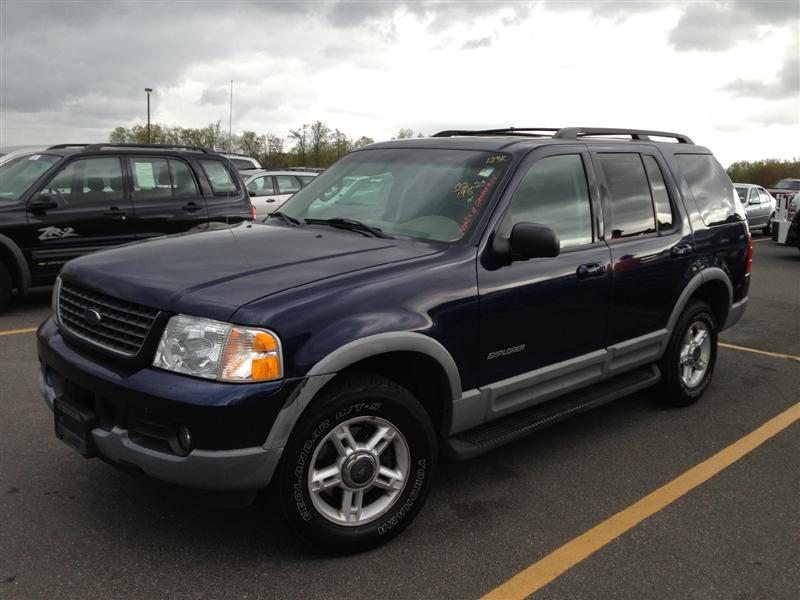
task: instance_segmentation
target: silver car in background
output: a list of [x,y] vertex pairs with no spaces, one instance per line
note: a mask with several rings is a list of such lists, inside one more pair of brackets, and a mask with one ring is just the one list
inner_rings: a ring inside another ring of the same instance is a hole
[[261,219],[279,209],[286,200],[316,177],[318,173],[310,171],[286,170],[258,170],[242,175],[249,193],[252,205],[256,208],[256,219]]
[[745,210],[747,217],[748,225],[751,230],[760,229],[766,235],[770,235],[775,217],[776,207],[776,200],[767,190],[760,186],[753,184],[734,183],[734,187]]

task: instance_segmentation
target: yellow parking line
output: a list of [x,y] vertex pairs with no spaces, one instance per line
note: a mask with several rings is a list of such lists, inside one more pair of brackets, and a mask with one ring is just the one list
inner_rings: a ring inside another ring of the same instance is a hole
[[788,354],[767,351],[736,345],[720,342],[718,342],[718,346],[725,348],[759,354],[772,357],[788,359],[800,362],[800,356]]
[[36,332],[38,328],[36,327],[29,328],[10,330],[0,331],[0,336],[11,335]]
[[558,577],[573,566],[587,558],[618,537],[661,510],[737,461],[768,440],[800,419],[800,403],[797,403],[729,446],[655,491],[539,560],[484,596],[483,600],[509,600],[526,598]]

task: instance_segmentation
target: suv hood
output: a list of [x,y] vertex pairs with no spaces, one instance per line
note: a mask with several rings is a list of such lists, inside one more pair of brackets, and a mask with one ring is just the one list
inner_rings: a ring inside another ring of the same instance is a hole
[[245,223],[229,228],[164,237],[128,245],[86,256],[69,262],[61,275],[66,282],[158,309],[226,320],[241,306],[267,296],[295,287],[350,272],[437,253],[442,247],[422,243],[367,237],[355,232],[317,226],[294,227]]

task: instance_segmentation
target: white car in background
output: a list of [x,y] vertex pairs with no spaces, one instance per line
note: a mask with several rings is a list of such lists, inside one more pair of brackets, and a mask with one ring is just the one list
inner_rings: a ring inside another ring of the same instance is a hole
[[318,173],[310,171],[284,170],[261,170],[251,172],[243,177],[250,196],[251,203],[256,208],[256,219],[263,219],[271,213],[279,209],[286,200],[316,177]]

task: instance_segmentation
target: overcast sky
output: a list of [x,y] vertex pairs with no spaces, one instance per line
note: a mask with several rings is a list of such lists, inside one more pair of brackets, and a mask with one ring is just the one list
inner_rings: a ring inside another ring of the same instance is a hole
[[0,12],[0,146],[105,141],[113,127],[146,122],[145,87],[152,87],[152,121],[196,128],[221,119],[227,129],[230,80],[234,80],[233,129],[287,136],[288,130],[319,119],[353,137],[390,138],[403,126],[429,135],[441,129],[510,126],[613,126],[678,131],[711,148],[726,166],[735,160],[800,156],[800,1],[736,2],[237,2],[45,2],[1,0]]

